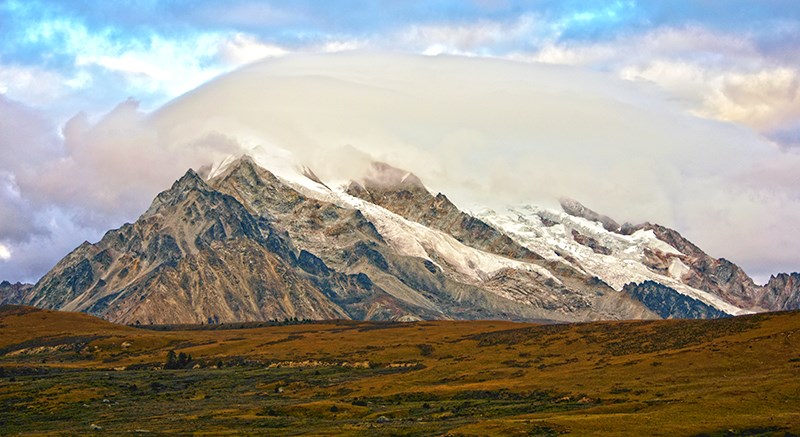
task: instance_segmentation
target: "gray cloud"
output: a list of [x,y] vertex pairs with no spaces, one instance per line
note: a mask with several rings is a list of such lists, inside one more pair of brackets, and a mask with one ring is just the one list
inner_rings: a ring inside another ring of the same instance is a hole
[[53,123],[34,110],[0,96],[0,234],[0,243],[11,255],[0,259],[0,278],[11,280],[36,280],[69,251],[85,240],[95,240],[107,230],[133,220],[145,210],[156,194],[166,188],[189,168],[196,168],[238,151],[240,146],[232,139],[211,132],[175,147],[159,142],[158,134],[133,99],[122,103],[94,123],[83,112],[68,120],[59,136]]
[[0,243],[4,241],[17,243],[27,241],[33,236],[47,234],[47,229],[35,220],[35,207],[21,194],[17,178],[36,174],[36,163],[53,158],[52,154],[58,142],[54,126],[42,115],[33,109],[0,95]]

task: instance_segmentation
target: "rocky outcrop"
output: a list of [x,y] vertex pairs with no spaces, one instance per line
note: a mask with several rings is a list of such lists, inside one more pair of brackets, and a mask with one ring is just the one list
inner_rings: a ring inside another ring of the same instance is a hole
[[561,207],[566,213],[576,217],[584,218],[590,221],[599,222],[607,230],[611,232],[618,232],[621,227],[618,223],[609,217],[598,213],[586,207],[576,200],[568,198],[561,198],[559,201]]
[[23,283],[17,282],[13,284],[7,281],[2,281],[0,284],[0,305],[8,304],[15,305],[23,302],[25,294],[32,288],[32,284]]
[[727,314],[698,300],[680,293],[671,288],[652,281],[646,281],[640,284],[631,283],[626,285],[623,290],[632,298],[643,303],[648,308],[656,313],[661,317],[665,319],[679,318],[684,319],[703,319],[727,317]]
[[800,273],[792,273],[790,274],[783,273],[771,276],[767,284],[763,287],[758,299],[758,305],[764,308],[768,308],[776,310],[796,310],[800,309]]
[[[759,309],[758,297],[762,289],[737,265],[723,258],[717,259],[710,256],[675,230],[657,224],[646,223],[636,226],[624,225],[621,232],[625,234],[631,234],[638,230],[648,230],[653,231],[656,237],[678,250],[682,255],[662,255],[651,253],[648,257],[648,267],[658,272],[666,272],[672,263],[672,259],[677,258],[690,269],[678,278],[686,285],[715,294],[731,304],[744,308],[750,308]],[[769,306],[765,309],[775,309]]]
[[578,243],[588,247],[594,252],[598,254],[606,255],[610,255],[612,251],[593,238],[582,234],[578,230],[571,230],[571,234],[574,240]]

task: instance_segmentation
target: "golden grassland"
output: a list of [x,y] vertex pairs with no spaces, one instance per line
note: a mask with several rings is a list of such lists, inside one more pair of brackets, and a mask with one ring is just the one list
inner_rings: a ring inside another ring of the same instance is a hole
[[[0,434],[167,433],[207,435],[653,435],[794,435],[800,433],[800,312],[789,312],[704,321],[603,322],[565,325],[534,325],[495,321],[438,321],[410,323],[330,322],[257,327],[239,326],[175,327],[161,331],[116,325],[83,314],[5,307],[0,310]],[[169,350],[193,356],[185,369],[162,369]]]

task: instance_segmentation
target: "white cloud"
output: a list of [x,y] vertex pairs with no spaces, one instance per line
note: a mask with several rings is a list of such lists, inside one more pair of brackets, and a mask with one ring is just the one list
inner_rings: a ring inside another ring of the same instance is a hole
[[[799,271],[800,248],[785,244],[800,237],[795,225],[800,219],[800,200],[795,193],[797,178],[786,163],[797,159],[742,126],[693,117],[653,85],[612,79],[609,75],[573,68],[472,58],[397,56],[350,53],[334,57],[294,55],[254,65],[215,80],[160,111],[154,119],[161,138],[172,144],[190,143],[193,136],[215,131],[289,148],[324,177],[339,180],[349,178],[364,154],[416,171],[434,190],[441,191],[465,206],[471,203],[544,202],[561,195],[573,196],[622,221],[653,221],[676,227],[714,256],[723,256],[740,263],[755,275],[782,269]],[[360,153],[342,153],[344,145]]]
[[800,118],[800,72],[794,69],[784,68],[771,68],[752,73],[733,73],[721,76],[715,80],[713,92],[706,100],[706,109],[712,114],[722,119],[744,123],[762,131],[769,131]]
[[647,80],[655,83],[679,97],[697,114],[711,118],[738,123],[750,127],[768,137],[773,138],[774,134],[789,129],[797,129],[797,121],[800,116],[800,69],[785,67],[765,67],[752,72],[733,69],[710,69],[698,64],[693,64],[683,61],[656,60],[643,67],[626,67],[620,71],[621,77],[631,80]]
[[287,50],[276,45],[263,43],[254,36],[240,33],[237,33],[221,42],[219,48],[219,55],[226,63],[237,66],[255,61],[263,58],[284,56],[289,53]]
[[[147,94],[160,93],[167,96],[173,96],[186,92],[230,68],[228,64],[222,64],[214,61],[221,55],[220,47],[230,40],[224,35],[211,33],[185,36],[177,39],[170,39],[154,36],[147,41],[136,41],[123,46],[108,45],[104,35],[93,35],[81,50],[74,49],[76,68],[85,69],[95,66],[121,75],[127,83],[127,92]],[[223,61],[235,65],[241,65],[229,57]]]
[[158,104],[192,89],[216,76],[242,65],[262,58],[286,55],[289,51],[279,46],[262,42],[253,35],[230,31],[198,31],[164,35],[153,34],[145,37],[121,36],[112,28],[90,29],[80,22],[61,18],[40,21],[30,26],[22,39],[24,43],[45,44],[53,46],[53,55],[74,60],[72,65],[59,65],[51,67],[11,65],[0,65],[0,89],[13,98],[41,106],[57,106],[57,102],[67,100],[94,87],[103,88],[103,92],[113,94],[116,100],[132,95],[149,98]]
[[37,67],[4,64],[0,63],[0,94],[5,94],[14,99],[24,100],[28,103],[34,105],[45,105],[67,94],[79,84],[72,81],[76,78],[69,78],[58,72]]
[[5,245],[1,244],[0,245],[0,260],[5,261],[10,260],[12,255],[10,250]]
[[736,122],[754,129],[764,135],[774,139],[788,130],[797,130],[796,121],[800,111],[800,93],[798,89],[800,66],[795,59],[790,58],[778,60],[761,52],[750,36],[715,32],[696,25],[678,28],[657,28],[640,35],[627,35],[608,42],[581,42],[545,44],[532,53],[515,53],[508,56],[520,60],[589,67],[612,72],[625,80],[647,81],[657,84],[695,113],[706,117]]
[[336,53],[340,52],[357,50],[366,46],[366,42],[356,39],[335,39],[326,42],[322,45],[320,51],[324,53]]

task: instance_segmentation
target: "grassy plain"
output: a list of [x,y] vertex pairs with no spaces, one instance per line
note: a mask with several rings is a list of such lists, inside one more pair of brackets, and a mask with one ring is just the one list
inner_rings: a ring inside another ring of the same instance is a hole
[[[205,435],[602,435],[768,435],[783,436],[800,434],[800,312],[779,313],[706,321],[605,322],[567,325],[531,325],[494,321],[397,323],[331,322],[277,326],[190,326],[156,330],[114,325],[83,314],[44,311],[21,307],[0,308],[0,435],[54,435],[94,433],[120,435],[171,433]],[[186,369],[168,370],[161,368],[170,349],[193,356]]]

